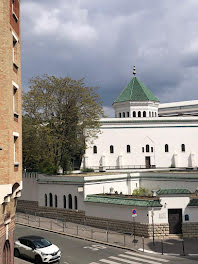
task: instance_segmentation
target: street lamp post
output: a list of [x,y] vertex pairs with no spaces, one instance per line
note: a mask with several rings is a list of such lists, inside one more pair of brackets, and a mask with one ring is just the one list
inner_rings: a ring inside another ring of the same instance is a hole
[[152,226],[153,240],[153,247],[155,245],[154,238],[154,210],[153,207],[151,211],[152,222]]

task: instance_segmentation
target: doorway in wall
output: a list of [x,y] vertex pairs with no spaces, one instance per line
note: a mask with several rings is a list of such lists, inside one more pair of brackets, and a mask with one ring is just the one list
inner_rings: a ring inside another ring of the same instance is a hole
[[151,161],[150,156],[146,156],[145,159],[146,168],[150,168],[151,166]]
[[168,209],[168,215],[169,229],[169,233],[172,234],[181,234],[182,232],[182,209]]

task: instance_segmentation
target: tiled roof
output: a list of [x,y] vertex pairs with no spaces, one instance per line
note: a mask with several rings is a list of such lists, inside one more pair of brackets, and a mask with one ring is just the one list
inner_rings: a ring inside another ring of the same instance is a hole
[[129,101],[154,101],[159,102],[159,99],[155,96],[153,94],[137,77],[133,77],[133,78],[125,88],[119,96],[114,102],[115,103]]
[[98,203],[113,204],[130,206],[149,207],[161,207],[160,201],[157,199],[140,199],[132,198],[120,197],[116,197],[96,195],[87,195],[85,201],[86,202],[93,202]]
[[190,194],[191,192],[187,189],[160,189],[157,191],[157,195],[162,195],[177,194]]
[[198,199],[191,199],[187,206],[198,206]]

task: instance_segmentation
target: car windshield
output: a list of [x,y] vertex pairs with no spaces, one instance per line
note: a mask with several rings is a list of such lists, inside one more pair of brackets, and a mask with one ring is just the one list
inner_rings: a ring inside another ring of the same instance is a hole
[[50,242],[45,239],[37,239],[33,241],[34,244],[36,248],[42,248],[47,247],[53,244],[50,243],[52,242]]

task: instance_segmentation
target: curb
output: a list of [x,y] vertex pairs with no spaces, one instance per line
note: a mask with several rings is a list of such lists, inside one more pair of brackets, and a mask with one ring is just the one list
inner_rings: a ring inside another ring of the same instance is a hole
[[58,234],[67,236],[83,240],[90,241],[92,242],[101,244],[111,246],[117,248],[119,248],[132,251],[137,252],[139,251],[136,249],[134,249],[127,247],[115,244],[113,244],[103,241],[101,241],[89,238],[79,236],[66,233],[59,231],[51,230],[44,228],[30,225],[16,222],[17,225],[20,225],[29,227],[45,231]]
[[116,244],[112,244],[104,241],[101,241],[89,238],[79,236],[62,232],[61,231],[57,231],[44,228],[30,225],[31,224],[20,223],[16,222],[16,224],[33,228],[49,232],[58,234],[83,240],[90,241],[92,242],[101,244],[106,245],[117,248],[128,250],[135,252],[140,252],[144,253],[160,255],[169,256],[178,256],[182,257],[191,256],[198,256],[198,254],[186,254],[185,256],[181,254],[168,253],[164,253],[163,255],[161,253],[149,250],[144,249],[144,252],[142,248],[137,249],[133,249],[128,247]]

